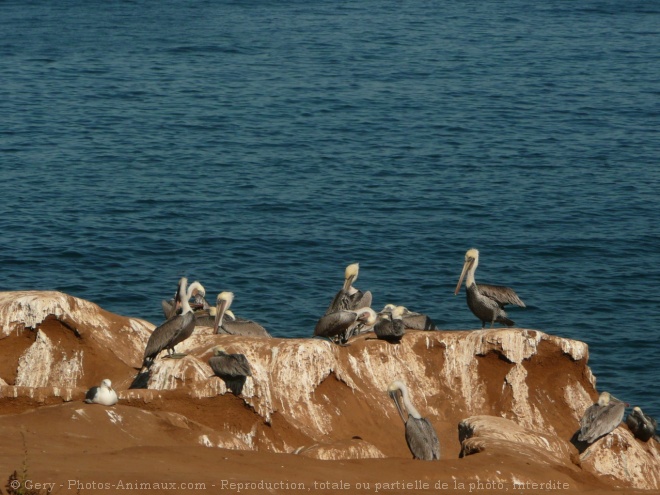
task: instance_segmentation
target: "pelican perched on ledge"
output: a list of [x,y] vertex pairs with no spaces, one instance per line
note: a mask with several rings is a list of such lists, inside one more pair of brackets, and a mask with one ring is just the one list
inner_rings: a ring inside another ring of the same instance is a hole
[[635,406],[630,414],[629,413],[626,419],[626,423],[635,437],[645,442],[649,440],[654,436],[659,443],[660,439],[656,434],[658,426],[656,420],[650,416],[646,415],[638,406]]
[[[434,428],[427,418],[422,417],[411,403],[407,387],[402,381],[396,380],[389,385],[388,392],[395,404],[399,414],[405,425],[405,437],[410,450],[413,455],[414,459],[429,460],[438,460],[440,457],[440,443]],[[400,397],[408,415],[407,420],[404,416],[400,402]]]
[[464,277],[466,286],[467,304],[474,315],[481,320],[483,329],[488,321],[492,326],[497,322],[512,327],[516,323],[509,319],[503,308],[508,304],[526,307],[524,303],[512,289],[508,287],[484,284],[476,284],[474,276],[479,260],[479,250],[471,249],[466,252],[464,265],[455,291],[455,295],[459,293]]
[[315,327],[313,335],[333,339],[339,343],[345,344],[354,333],[360,331],[362,327],[367,327],[372,326],[376,323],[377,315],[374,310],[368,307],[365,307],[353,310],[340,310],[329,313],[320,318]]
[[351,285],[358,278],[359,270],[359,263],[355,263],[347,266],[345,270],[345,277],[343,287],[338,291],[330,305],[326,311],[326,315],[342,310],[354,310],[360,308],[371,306],[372,299],[372,295],[370,291],[362,292]]
[[593,443],[599,438],[609,433],[619,426],[623,418],[627,404],[611,396],[610,392],[602,392],[599,397],[598,402],[588,407],[580,421],[581,428],[577,439],[582,442]]
[[[405,328],[414,330],[433,331],[438,330],[437,326],[429,316],[417,312],[411,311],[407,308],[401,305],[402,311],[402,318]],[[395,304],[386,304],[380,314],[392,313],[393,309],[397,307]]]
[[[192,296],[193,291],[198,290],[204,291],[203,286],[199,282],[195,281],[188,287],[188,278],[182,277],[179,282],[179,287],[175,296],[174,311],[175,315],[167,320],[153,331],[147,343],[145,350],[143,364],[144,367],[150,367],[154,360],[163,349],[167,349],[169,357],[179,358],[186,355],[174,353],[174,346],[186,339],[191,335],[195,327],[195,318],[189,300]],[[181,306],[181,314],[175,314]]]
[[227,387],[235,395],[240,395],[241,392],[248,376],[252,376],[251,366],[245,355],[236,353],[234,354],[228,354],[222,347],[218,346],[213,349],[213,356],[207,361],[215,375],[220,377],[226,383]]
[[403,314],[405,309],[403,306],[397,306],[388,311],[382,312],[378,314],[378,318],[373,328],[375,333],[378,338],[391,342],[399,342],[405,333],[405,326],[403,318]]
[[228,311],[234,299],[234,293],[226,291],[220,293],[217,297],[216,301],[215,316],[213,325],[214,333],[258,337],[263,337],[270,338],[271,336],[264,327],[254,321],[242,318],[234,317],[232,313]]

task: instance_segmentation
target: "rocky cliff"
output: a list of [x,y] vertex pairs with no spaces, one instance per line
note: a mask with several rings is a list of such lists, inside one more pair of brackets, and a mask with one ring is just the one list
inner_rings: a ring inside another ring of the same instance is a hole
[[[140,367],[143,351],[153,326],[146,321],[110,314],[95,304],[55,292],[0,292],[0,415],[0,428],[11,429],[17,413],[43,415],[42,406],[73,409],[61,415],[63,433],[67,431],[66,421],[81,423],[86,414],[81,401],[86,389],[109,377],[120,397],[119,405],[106,411],[118,414],[126,445],[151,445],[156,437],[147,431],[182,429],[176,440],[186,445],[249,451],[298,454],[303,457],[331,460],[409,458],[402,422],[386,392],[389,383],[398,378],[407,384],[416,408],[435,425],[441,444],[441,462],[459,468],[478,458],[481,471],[464,476],[507,484],[552,479],[576,485],[660,490],[660,445],[653,440],[646,444],[635,439],[624,424],[580,453],[570,441],[586,408],[597,399],[595,379],[588,366],[588,345],[524,328],[463,331],[410,332],[396,345],[363,334],[345,347],[314,339],[264,339],[214,335],[209,328],[199,327],[176,351],[189,354],[183,359],[157,359],[146,382],[148,389],[128,389]],[[221,379],[214,376],[207,362],[215,345],[246,355],[253,369],[239,397],[230,393]],[[123,441],[115,434],[113,441],[119,449]],[[502,467],[503,458],[512,461]]]

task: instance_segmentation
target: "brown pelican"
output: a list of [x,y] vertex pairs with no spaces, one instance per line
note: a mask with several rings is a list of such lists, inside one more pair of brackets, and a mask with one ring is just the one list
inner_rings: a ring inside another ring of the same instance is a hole
[[192,296],[192,292],[196,289],[203,288],[199,282],[193,282],[190,287],[187,287],[188,282],[186,277],[180,278],[179,287],[175,297],[175,314],[180,306],[182,310],[181,314],[177,314],[167,320],[153,331],[147,343],[144,355],[143,366],[150,367],[154,360],[163,349],[167,349],[169,356],[179,358],[185,356],[180,354],[174,354],[174,346],[186,339],[194,332],[195,320],[192,310],[188,301]]
[[344,284],[335,296],[325,313],[326,315],[341,310],[354,310],[360,308],[371,306],[372,299],[372,295],[370,291],[362,292],[351,285],[357,279],[359,271],[359,262],[346,266]]
[[[205,298],[205,290],[202,285],[198,283],[198,285],[193,284],[193,289],[190,296],[194,299],[194,302],[190,305],[195,313],[203,313],[205,310],[207,313],[210,307]],[[168,319],[175,315],[175,302],[174,298],[170,300],[162,300],[161,304],[165,318]]]
[[236,317],[232,318],[233,313],[227,311],[232,303],[235,295],[231,292],[221,292],[217,297],[213,327],[216,334],[226,334],[270,338],[270,335],[262,325],[250,320]]
[[396,342],[400,341],[404,334],[405,326],[403,319],[403,310],[406,309],[402,306],[397,306],[388,312],[382,312],[378,314],[378,318],[373,328],[378,338],[392,342]]
[[627,404],[611,396],[609,392],[602,392],[599,397],[598,402],[588,407],[580,421],[581,428],[577,439],[582,442],[593,443],[599,438],[610,433],[620,424],[623,418]]
[[643,413],[641,409],[636,405],[626,418],[626,423],[635,437],[645,442],[654,437],[660,442],[660,438],[656,434],[657,426],[657,421],[653,418]]
[[[402,317],[405,328],[415,330],[438,330],[437,326],[429,316],[419,313],[411,311],[402,306],[403,310]],[[391,313],[396,306],[393,304],[386,304],[381,312],[382,313]]]
[[[421,416],[411,403],[406,385],[401,380],[396,380],[389,385],[388,389],[388,393],[395,403],[400,416],[405,425],[405,435],[408,446],[415,459],[430,460],[438,460],[440,457],[440,444],[436,433],[433,427],[429,421]],[[407,412],[407,420],[404,416],[401,405],[399,401],[400,397]]]
[[252,376],[251,367],[245,355],[241,354],[229,354],[221,347],[214,348],[214,355],[210,358],[208,362],[214,373],[226,382],[227,387],[231,390],[234,395],[238,395],[241,393],[247,377]]
[[314,336],[319,336],[334,339],[340,343],[345,344],[354,332],[359,332],[362,327],[372,326],[376,322],[377,316],[374,310],[368,307],[364,307],[353,310],[340,310],[329,313],[320,318],[316,325],[314,332]]
[[525,307],[524,303],[517,295],[513,289],[507,287],[483,284],[477,285],[475,281],[474,276],[479,260],[479,252],[475,249],[471,249],[466,252],[464,265],[455,292],[455,296],[459,292],[464,278],[467,273],[466,284],[467,303],[470,309],[482,322],[482,329],[489,321],[492,327],[495,322],[511,326],[516,324],[508,318],[503,308],[508,304],[513,304],[521,307]]
[[118,402],[118,398],[116,393],[111,386],[111,381],[108,379],[103,379],[99,387],[92,387],[87,391],[85,401],[87,403],[95,403],[108,406],[112,406]]

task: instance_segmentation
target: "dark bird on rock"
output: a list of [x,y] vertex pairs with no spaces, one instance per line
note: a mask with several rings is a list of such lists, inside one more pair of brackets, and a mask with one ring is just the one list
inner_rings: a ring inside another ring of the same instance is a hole
[[[421,416],[411,402],[406,385],[401,380],[396,380],[389,385],[388,389],[388,393],[395,403],[396,407],[401,418],[405,425],[405,435],[408,446],[412,454],[414,459],[429,460],[438,460],[440,457],[440,445],[438,437],[434,429],[429,420]],[[404,415],[400,401],[402,401],[407,413],[407,419]]]
[[[402,319],[406,329],[429,331],[439,330],[432,319],[427,315],[411,311],[407,308],[402,306]],[[396,306],[393,304],[386,304],[381,312],[382,313],[391,313]]]
[[488,322],[493,326],[495,322],[501,323],[508,326],[512,326],[516,323],[509,319],[503,308],[508,304],[512,304],[522,307],[526,307],[522,300],[517,295],[514,290],[508,287],[484,284],[476,284],[474,276],[479,260],[479,251],[475,249],[471,249],[466,252],[464,266],[455,290],[455,295],[459,293],[463,280],[467,274],[466,284],[467,303],[470,309],[476,317],[480,319],[482,323],[482,329]]
[[375,324],[377,317],[375,311],[368,307],[352,310],[340,310],[329,313],[320,318],[316,325],[314,332],[314,336],[325,337],[344,345],[354,333],[358,333],[364,328],[369,327]]
[[234,298],[234,293],[225,291],[220,293],[217,297],[213,327],[216,334],[226,334],[270,338],[271,336],[261,324],[248,319],[235,317],[229,310]]
[[226,382],[227,387],[235,395],[240,395],[241,392],[248,376],[252,376],[251,367],[245,355],[236,353],[234,354],[228,354],[223,348],[218,346],[214,350],[214,355],[210,358],[208,362],[215,375],[219,377]]
[[593,443],[599,438],[608,434],[618,427],[623,418],[627,404],[615,398],[608,392],[602,392],[599,397],[598,402],[588,407],[580,421],[580,431],[577,439],[581,442]]
[[403,310],[406,309],[402,306],[396,306],[391,311],[382,312],[377,315],[377,320],[373,328],[375,333],[378,338],[392,342],[396,342],[400,341],[404,334],[405,330],[405,325],[403,319]]
[[646,442],[655,436],[656,440],[660,442],[660,438],[656,434],[658,425],[655,419],[643,413],[643,411],[637,405],[628,415],[626,419],[626,423],[634,436],[644,442]]
[[357,279],[359,272],[359,263],[354,263],[346,267],[345,272],[345,277],[343,287],[338,291],[330,305],[326,311],[325,315],[343,310],[353,310],[365,307],[371,307],[372,295],[370,291],[363,292],[352,286],[353,282]]
[[[195,318],[189,303],[193,290],[203,288],[199,282],[193,282],[190,287],[187,286],[188,282],[186,277],[181,277],[179,284],[179,288],[175,297],[175,315],[167,320],[153,331],[147,343],[144,355],[143,366],[148,368],[152,365],[154,360],[162,350],[167,349],[168,353],[168,357],[179,358],[184,357],[186,354],[174,354],[174,347],[179,343],[191,336],[195,326]],[[179,307],[181,307],[181,314],[176,314]]]

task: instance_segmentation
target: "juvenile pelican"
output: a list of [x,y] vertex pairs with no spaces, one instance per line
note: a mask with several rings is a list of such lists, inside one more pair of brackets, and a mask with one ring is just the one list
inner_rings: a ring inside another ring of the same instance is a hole
[[[401,418],[405,425],[405,435],[408,446],[415,459],[428,460],[438,460],[440,457],[440,444],[436,433],[430,422],[419,413],[411,403],[406,385],[401,380],[396,380],[389,385],[388,392],[395,404]],[[401,405],[399,401],[401,399],[407,412],[407,420],[404,416]]]
[[248,376],[252,376],[251,367],[245,355],[241,354],[228,354],[222,347],[218,346],[214,348],[214,355],[210,358],[208,362],[214,373],[226,382],[226,386],[231,390],[234,395],[239,395],[242,391],[243,387]]
[[232,312],[228,311],[233,301],[234,297],[234,293],[225,291],[220,293],[217,297],[214,322],[213,326],[215,334],[226,334],[270,338],[270,335],[263,326],[251,320],[234,317]]
[[581,428],[577,439],[582,442],[593,443],[599,438],[610,433],[620,424],[623,418],[627,404],[611,396],[609,392],[602,392],[599,397],[598,402],[588,407],[580,421]]
[[405,330],[405,325],[403,319],[403,312],[405,308],[402,306],[396,306],[389,312],[382,312],[378,314],[378,318],[374,326],[374,331],[378,338],[392,342],[396,342],[400,341],[404,334]]
[[[175,297],[175,316],[171,317],[153,331],[147,343],[144,355],[143,366],[150,367],[154,360],[163,349],[167,349],[169,357],[175,357],[179,358],[185,356],[180,354],[174,354],[174,346],[186,339],[194,332],[195,320],[192,310],[188,301],[192,296],[192,292],[203,288],[199,282],[193,282],[190,287],[187,287],[188,282],[186,277],[182,277],[179,282],[179,287]],[[179,306],[182,308],[181,314],[176,314]]]
[[[432,319],[427,315],[411,311],[407,308],[402,306],[403,310],[402,314],[402,318],[405,328],[415,330],[434,331],[438,329]],[[381,312],[382,313],[391,313],[396,306],[393,304],[386,304]]]
[[325,315],[342,310],[354,310],[360,308],[371,306],[372,299],[372,295],[370,291],[362,292],[351,285],[358,278],[359,270],[359,263],[355,263],[347,266],[345,270],[345,277],[343,287],[338,291],[330,305],[326,311]]
[[635,437],[645,442],[655,436],[660,443],[660,438],[656,437],[657,421],[653,418],[643,413],[641,409],[636,406],[628,415],[626,419],[626,423]]
[[377,318],[375,311],[368,307],[364,307],[353,310],[340,310],[329,313],[320,318],[315,327],[314,336],[328,337],[344,345],[355,332],[359,333],[362,328],[374,325]]
[[118,402],[118,398],[116,393],[111,386],[111,381],[108,379],[104,379],[98,387],[96,386],[89,389],[86,393],[85,403],[95,403],[108,406],[112,406]]
[[484,284],[476,284],[474,276],[479,260],[479,252],[475,249],[471,249],[466,252],[464,266],[455,290],[455,295],[459,293],[463,280],[467,274],[466,283],[466,290],[468,306],[475,316],[481,320],[483,329],[488,321],[492,326],[496,322],[511,326],[516,324],[508,318],[506,313],[503,308],[508,304],[513,304],[521,307],[525,307],[524,303],[517,295],[513,289],[507,287]]

